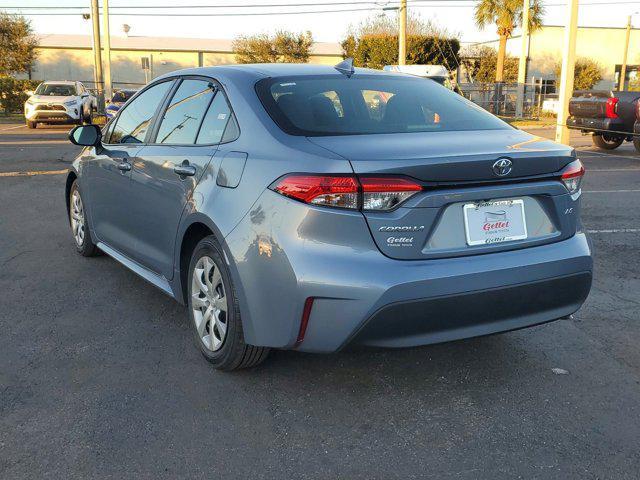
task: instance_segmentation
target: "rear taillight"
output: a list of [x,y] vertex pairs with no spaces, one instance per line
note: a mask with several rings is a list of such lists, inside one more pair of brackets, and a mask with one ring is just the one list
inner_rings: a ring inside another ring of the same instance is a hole
[[577,192],[580,188],[581,182],[583,177],[585,173],[585,168],[580,160],[575,160],[566,166],[562,171],[561,175],[561,179],[568,191],[572,194]]
[[293,174],[282,178],[273,185],[272,189],[281,194],[298,200],[305,203],[343,208],[347,208],[358,209],[358,192],[359,188],[357,180],[351,176],[334,176]]
[[382,177],[359,177],[362,188],[363,195],[362,206],[362,210],[390,210],[405,201],[417,192],[422,190],[422,186],[410,180],[404,178]]
[[607,118],[618,118],[617,110],[618,98],[614,98],[612,97],[607,99],[605,107],[605,114]]
[[414,181],[400,177],[379,177],[339,175],[292,174],[281,178],[272,185],[271,189],[283,195],[309,204],[342,208],[368,210],[391,210],[418,192],[422,190],[422,186]]

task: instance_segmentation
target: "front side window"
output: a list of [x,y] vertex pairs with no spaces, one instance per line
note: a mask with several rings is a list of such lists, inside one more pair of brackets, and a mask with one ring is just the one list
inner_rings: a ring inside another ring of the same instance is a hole
[[342,75],[325,75],[261,79],[256,85],[256,91],[263,105],[280,128],[289,134],[312,136],[423,132],[510,129],[508,125],[469,101],[429,79],[391,75],[360,75],[356,74],[349,78]]
[[203,119],[215,92],[214,86],[209,82],[202,80],[185,79],[180,85],[165,112],[156,138],[156,143],[163,144],[194,144]]
[[165,81],[149,88],[143,92],[131,103],[126,106],[117,118],[113,129],[110,136],[109,143],[143,143],[152,121],[154,115],[158,107],[165,97],[173,83],[172,81]]

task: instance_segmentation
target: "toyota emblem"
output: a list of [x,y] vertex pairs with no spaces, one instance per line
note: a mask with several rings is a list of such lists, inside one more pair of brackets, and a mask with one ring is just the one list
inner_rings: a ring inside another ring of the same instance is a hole
[[493,171],[496,176],[503,177],[511,173],[512,169],[512,161],[506,158],[502,158],[497,160],[492,167]]

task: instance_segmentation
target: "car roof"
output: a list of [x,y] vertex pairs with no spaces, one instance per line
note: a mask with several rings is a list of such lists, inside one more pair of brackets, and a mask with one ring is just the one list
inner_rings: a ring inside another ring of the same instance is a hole
[[50,80],[52,81],[45,81],[41,83],[46,84],[50,84],[69,85],[74,85],[79,82],[64,80],[60,81],[56,81]]
[[[327,75],[338,76],[342,74],[331,65],[305,64],[285,63],[266,63],[262,64],[236,64],[194,68],[178,70],[162,76],[167,77],[182,75],[201,75],[215,77],[221,75],[235,75],[242,72],[245,76],[255,77],[255,80],[266,77]],[[399,74],[392,74],[379,70],[360,68],[355,68],[355,74],[380,75],[387,76],[392,75],[396,76]]]

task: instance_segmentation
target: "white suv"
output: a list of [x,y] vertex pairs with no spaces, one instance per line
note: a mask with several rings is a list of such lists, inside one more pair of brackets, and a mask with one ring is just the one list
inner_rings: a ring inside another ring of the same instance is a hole
[[41,83],[25,103],[25,113],[26,123],[29,128],[36,128],[38,123],[72,123],[81,124],[90,119],[91,113],[96,105],[96,100],[80,82],[68,81],[47,81]]

